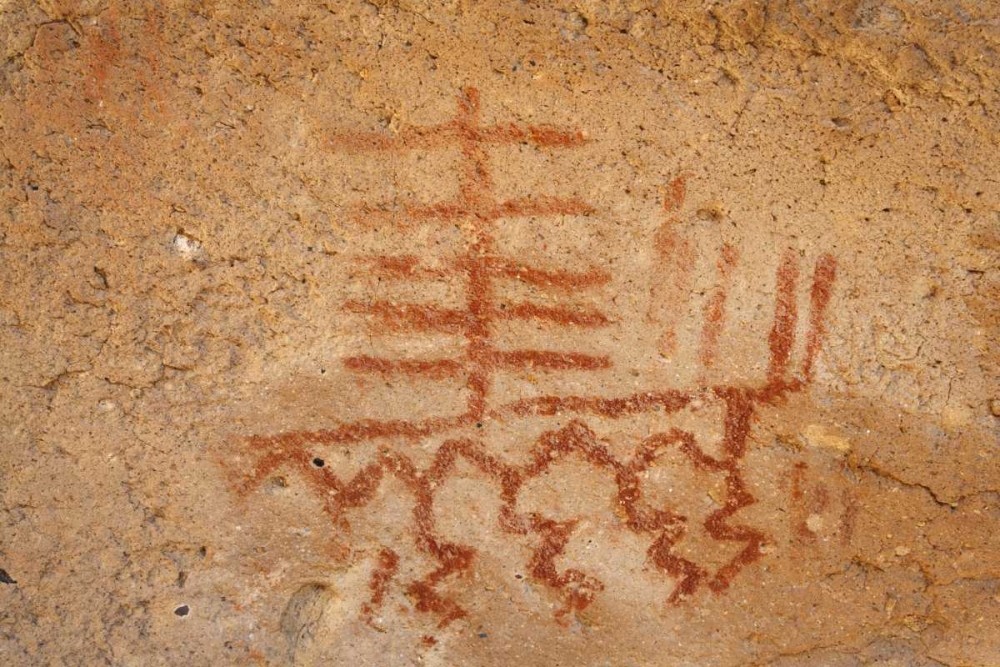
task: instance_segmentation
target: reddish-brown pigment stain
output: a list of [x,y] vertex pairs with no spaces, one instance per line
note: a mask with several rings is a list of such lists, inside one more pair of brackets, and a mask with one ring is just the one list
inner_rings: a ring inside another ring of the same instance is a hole
[[92,94],[96,102],[105,97],[107,92],[107,84],[111,68],[116,66],[121,58],[121,37],[117,28],[117,11],[113,9],[109,12],[109,23],[106,29],[100,29],[88,35],[91,46],[92,55],[90,65],[94,86]]
[[668,191],[663,203],[663,208],[665,212],[677,212],[682,206],[686,197],[686,188],[687,174],[682,174],[671,181],[668,187]]
[[[162,114],[166,111],[161,58],[166,51],[162,36],[163,16],[159,10],[152,9],[144,16],[130,16],[123,22],[116,7],[112,6],[101,15],[101,21],[85,31],[84,36],[87,52],[86,60],[88,71],[84,92],[88,102],[113,109],[120,101],[119,96],[125,91],[115,86],[115,79],[137,85],[128,93],[141,93],[142,100],[149,103],[155,113]],[[143,25],[142,30],[137,32],[127,30],[127,26],[136,24],[137,19]],[[128,108],[133,112],[137,109],[142,109],[142,104],[131,103]],[[141,61],[141,65],[135,66],[135,61]],[[120,77],[113,76],[120,71]],[[124,36],[120,28],[125,28]]]
[[[500,320],[533,320],[559,326],[593,328],[611,324],[605,314],[584,308],[498,302],[494,293],[497,280],[517,280],[536,287],[567,292],[607,285],[611,276],[595,268],[583,271],[550,270],[520,264],[498,254],[492,227],[499,219],[516,215],[591,215],[595,210],[580,201],[545,197],[496,202],[487,165],[487,146],[525,142],[541,148],[564,148],[583,144],[583,134],[544,126],[481,125],[479,93],[471,88],[463,92],[455,119],[430,128],[408,128],[394,135],[352,133],[331,138],[330,146],[347,151],[397,151],[458,146],[464,158],[457,200],[426,206],[403,207],[402,221],[466,219],[471,226],[468,251],[438,267],[425,268],[414,256],[378,257],[364,259],[373,274],[402,281],[458,279],[465,288],[465,306],[453,308],[383,301],[346,303],[346,310],[376,319],[378,330],[393,333],[447,332],[463,336],[464,348],[452,359],[393,359],[359,354],[343,360],[347,369],[360,373],[409,376],[429,382],[463,377],[470,396],[463,413],[412,420],[362,420],[319,431],[295,431],[246,439],[257,460],[237,488],[245,497],[280,469],[298,470],[335,525],[349,535],[352,513],[369,504],[388,477],[400,481],[414,501],[409,525],[418,551],[434,561],[433,570],[401,587],[416,610],[436,615],[442,627],[469,613],[439,589],[447,579],[469,574],[478,554],[473,546],[446,541],[436,533],[435,495],[456,472],[459,458],[484,474],[497,489],[502,503],[497,529],[517,538],[527,552],[527,572],[562,599],[555,615],[560,621],[587,608],[607,586],[595,577],[575,568],[558,569],[577,523],[519,511],[519,497],[527,481],[546,475],[559,459],[575,455],[613,480],[626,529],[651,539],[646,555],[651,565],[676,582],[668,601],[676,604],[704,587],[718,593],[727,589],[740,571],[760,559],[766,535],[734,521],[735,514],[756,502],[744,480],[741,466],[757,405],[774,402],[804,387],[822,343],[825,314],[835,277],[835,261],[826,255],[817,264],[813,279],[803,378],[787,377],[797,317],[794,295],[798,276],[798,258],[788,253],[778,269],[774,322],[769,338],[769,378],[763,387],[720,386],[681,390],[643,391],[624,396],[543,396],[490,406],[493,375],[507,370],[598,371],[612,367],[610,357],[543,350],[504,350],[493,347],[491,325]],[[674,551],[687,532],[687,518],[667,508],[650,506],[643,498],[642,475],[667,449],[676,447],[693,468],[723,475],[727,492],[722,506],[706,518],[702,526],[711,538],[740,545],[738,553],[713,574]],[[673,413],[708,395],[725,405],[724,431],[719,459],[701,450],[693,434],[673,428],[644,438],[627,460],[619,460],[579,417],[614,419],[638,413]],[[485,418],[500,420],[571,415],[568,424],[541,434],[524,464],[509,463],[491,454],[480,440],[465,436],[445,440],[426,467],[419,470],[405,449],[427,437],[464,429],[475,432]],[[672,219],[658,233],[655,246],[661,258],[667,300],[680,298],[695,258],[689,242],[676,236]],[[377,459],[347,479],[314,462],[317,447],[375,441],[380,448]],[[714,359],[718,330],[723,326],[729,278],[738,260],[736,250],[725,244],[719,260],[720,282],[706,309],[707,328],[703,334],[702,361]],[[371,598],[362,611],[369,618],[381,607],[399,571],[399,556],[384,546],[371,576]],[[663,208],[674,213],[684,204],[684,177],[674,180]]]

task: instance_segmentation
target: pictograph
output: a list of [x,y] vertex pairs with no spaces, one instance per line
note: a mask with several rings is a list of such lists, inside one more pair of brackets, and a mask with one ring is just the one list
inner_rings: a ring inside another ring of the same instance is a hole
[[[649,539],[646,557],[649,566],[675,582],[667,603],[678,604],[705,590],[721,594],[741,571],[761,558],[766,534],[739,521],[737,513],[756,502],[745,481],[742,465],[756,408],[804,388],[812,379],[825,331],[825,317],[836,275],[836,260],[827,254],[815,262],[809,284],[809,310],[801,368],[790,368],[799,315],[796,296],[801,281],[799,256],[789,251],[778,266],[773,320],[768,339],[768,378],[758,386],[697,386],[689,390],[655,389],[618,395],[545,395],[497,403],[492,389],[499,374],[519,369],[597,372],[613,367],[611,357],[587,353],[499,347],[492,332],[499,321],[538,320],[560,328],[597,329],[610,325],[608,315],[595,309],[498,300],[498,285],[511,280],[554,294],[591,290],[609,282],[612,276],[596,268],[541,269],[502,254],[494,230],[511,217],[592,216],[598,212],[583,200],[543,195],[509,200],[497,199],[487,158],[492,147],[523,143],[541,150],[571,150],[587,141],[580,131],[547,126],[482,123],[478,90],[462,90],[454,118],[438,125],[405,128],[395,134],[344,132],[331,140],[332,150],[383,154],[458,148],[461,158],[457,198],[428,205],[360,206],[361,217],[388,216],[394,225],[462,223],[469,240],[464,251],[445,265],[430,267],[413,255],[359,258],[373,275],[414,284],[443,276],[461,286],[464,303],[459,307],[375,300],[346,302],[345,310],[372,318],[380,330],[394,335],[438,331],[461,337],[462,344],[436,358],[405,359],[360,354],[342,359],[346,369],[359,374],[415,378],[428,382],[463,380],[468,396],[462,412],[405,419],[364,419],[317,431],[296,431],[250,437],[245,444],[254,454],[254,466],[244,472],[239,491],[246,498],[278,470],[294,471],[303,478],[332,521],[348,530],[351,513],[371,502],[383,484],[393,477],[413,496],[413,513],[408,526],[418,550],[436,563],[434,570],[413,581],[399,581],[401,554],[392,544],[379,545],[370,582],[371,597],[359,613],[371,620],[392,589],[403,590],[418,611],[433,614],[442,627],[466,615],[468,610],[439,590],[444,582],[476,566],[476,545],[445,540],[437,532],[434,513],[437,491],[463,461],[483,474],[499,492],[503,505],[496,530],[525,538],[531,552],[525,564],[529,576],[559,600],[555,618],[565,621],[594,602],[605,586],[594,574],[558,564],[577,523],[524,510],[518,501],[527,483],[546,474],[562,459],[573,454],[613,481],[626,529]],[[725,497],[702,525],[712,539],[739,546],[736,555],[713,571],[677,553],[674,548],[688,528],[688,518],[669,506],[653,506],[643,491],[643,474],[667,450],[678,450],[692,468],[717,474],[724,480]],[[475,427],[485,419],[509,422],[558,415],[572,417],[564,426],[547,430],[531,445],[528,462],[513,463],[501,457]],[[740,259],[735,247],[723,245],[717,264],[718,281],[705,302],[699,359],[707,369],[715,362],[733,271]],[[629,457],[615,456],[587,419],[615,419],[656,412],[665,427],[645,437]],[[694,434],[669,425],[671,415],[705,399],[724,405],[721,445],[713,455],[706,452]],[[378,458],[347,479],[313,462],[325,446],[380,442]],[[686,291],[692,250],[690,242],[673,232],[670,219],[656,238],[657,251],[668,261],[671,299]],[[428,466],[419,469],[406,449],[431,437],[443,439]],[[664,209],[671,215],[685,199],[684,177],[673,181]],[[669,329],[660,341],[666,349],[677,344]]]

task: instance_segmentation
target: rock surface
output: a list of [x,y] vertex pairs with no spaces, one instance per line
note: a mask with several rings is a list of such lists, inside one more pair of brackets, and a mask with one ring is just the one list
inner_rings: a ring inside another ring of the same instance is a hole
[[0,10],[0,505],[0,662],[5,665],[568,665],[975,666],[1000,664],[1000,372],[999,3],[961,0],[498,2],[453,1],[112,3],[10,0]]

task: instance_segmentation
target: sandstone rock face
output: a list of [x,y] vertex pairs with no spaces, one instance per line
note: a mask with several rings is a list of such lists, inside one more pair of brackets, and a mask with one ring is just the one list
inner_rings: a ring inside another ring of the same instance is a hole
[[888,0],[444,2],[8,2],[0,7],[0,418],[4,427],[0,452],[0,662],[5,665],[318,665],[979,666],[1000,664],[1000,309],[999,5],[995,2]]

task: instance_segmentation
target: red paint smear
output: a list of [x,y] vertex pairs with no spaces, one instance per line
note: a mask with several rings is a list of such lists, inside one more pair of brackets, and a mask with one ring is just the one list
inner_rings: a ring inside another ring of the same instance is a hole
[[691,277],[696,259],[696,254],[690,242],[677,233],[678,220],[670,219],[659,227],[654,237],[654,247],[658,255],[659,262],[654,271],[654,284],[651,291],[652,304],[650,308],[649,319],[664,326],[659,342],[659,352],[665,356],[671,356],[677,349],[676,328],[684,299],[687,298],[691,284]]
[[671,181],[668,187],[668,192],[663,203],[663,209],[667,212],[674,212],[679,210],[682,206],[686,197],[686,185],[687,175],[682,174]]
[[95,32],[88,35],[87,41],[91,43],[92,56],[89,60],[94,82],[94,97],[103,98],[107,92],[107,83],[111,68],[116,66],[122,59],[121,36],[116,24],[118,20],[118,13],[116,9],[112,9],[109,15],[108,25],[106,30],[99,29]]

